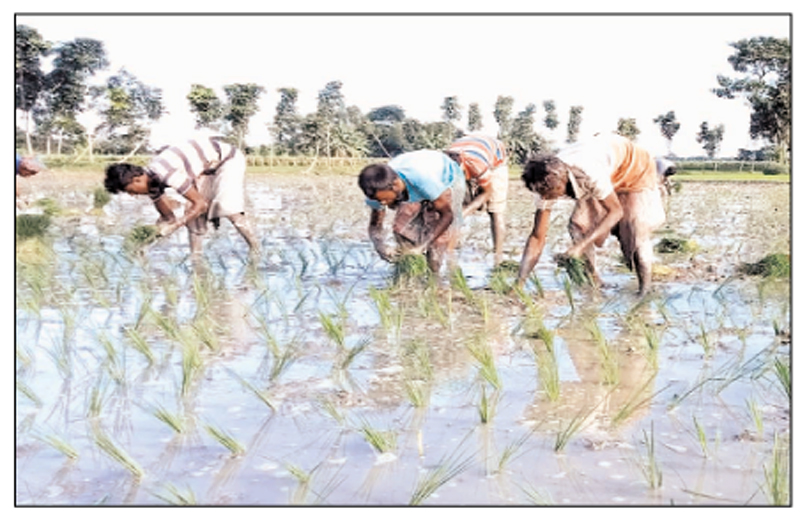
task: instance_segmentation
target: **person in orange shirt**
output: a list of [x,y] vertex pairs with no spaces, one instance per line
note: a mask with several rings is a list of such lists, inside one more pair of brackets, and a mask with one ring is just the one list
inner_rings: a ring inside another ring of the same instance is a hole
[[559,197],[568,197],[575,200],[576,204],[570,219],[569,230],[574,244],[566,251],[566,256],[584,258],[596,286],[602,284],[595,265],[595,247],[601,247],[610,233],[618,238],[626,264],[636,272],[640,295],[646,294],[651,285],[652,245],[650,239],[652,231],[662,225],[666,219],[660,188],[661,179],[658,174],[655,161],[647,151],[622,136],[614,134],[596,136],[568,148],[556,155],[539,155],[529,160],[524,169],[522,178],[527,188],[539,195],[533,229],[527,241],[522,258],[517,282],[521,287],[538,261],[544,247],[552,205]]
[[463,213],[465,217],[479,210],[485,205],[487,213],[489,214],[494,252],[494,266],[501,264],[506,229],[504,216],[507,204],[507,197],[509,180],[508,157],[505,147],[501,141],[485,135],[471,134],[455,140],[444,152],[459,165],[463,171],[471,194],[474,194],[470,201],[466,201]]

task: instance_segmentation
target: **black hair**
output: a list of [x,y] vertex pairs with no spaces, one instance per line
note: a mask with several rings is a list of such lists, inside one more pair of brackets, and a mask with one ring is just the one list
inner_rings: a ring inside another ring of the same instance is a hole
[[529,190],[536,191],[536,186],[541,187],[542,191],[548,191],[559,182],[560,182],[568,175],[566,166],[557,156],[550,154],[544,154],[535,156],[528,160],[524,168],[522,179]]
[[117,193],[124,190],[132,180],[134,178],[146,173],[143,167],[130,164],[122,163],[110,164],[106,169],[104,183],[106,190],[110,193]]
[[392,189],[394,182],[398,177],[397,173],[390,167],[386,164],[373,164],[366,167],[359,173],[358,184],[361,189],[367,198],[374,199],[375,194],[379,191]]

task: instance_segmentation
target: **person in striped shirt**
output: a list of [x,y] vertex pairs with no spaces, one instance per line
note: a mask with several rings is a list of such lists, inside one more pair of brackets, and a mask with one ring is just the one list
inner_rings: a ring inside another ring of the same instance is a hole
[[463,213],[465,217],[480,210],[485,206],[489,215],[494,251],[494,266],[500,265],[503,257],[503,248],[506,230],[504,213],[506,209],[509,177],[508,156],[505,147],[501,141],[485,135],[471,134],[455,140],[444,152],[461,166],[468,184],[468,192],[473,195],[469,201],[465,201],[465,207]]
[[577,201],[568,226],[573,243],[564,256],[584,258],[596,285],[601,285],[602,281],[596,271],[594,248],[601,247],[611,233],[618,238],[626,265],[636,272],[640,296],[650,290],[652,255],[651,233],[666,220],[661,191],[662,178],[658,174],[655,160],[646,150],[622,136],[601,134],[567,148],[556,155],[547,154],[535,156],[525,166],[522,178],[527,188],[539,195],[532,231],[527,241],[522,257],[517,283],[522,285],[538,261],[544,247],[551,209],[557,198],[567,197]]
[[[207,222],[211,221],[217,229],[222,216],[230,221],[249,245],[251,253],[257,253],[259,248],[244,212],[244,178],[246,163],[244,155],[235,147],[215,137],[203,136],[165,148],[152,159],[146,167],[123,163],[112,164],[106,168],[105,188],[111,193],[125,192],[132,195],[146,195],[150,197],[160,217],[157,223],[160,236],[167,236],[185,225],[189,233],[190,250],[194,255],[202,252],[202,239],[207,231]],[[165,194],[166,188],[171,188],[190,202],[180,219],[175,216]]]

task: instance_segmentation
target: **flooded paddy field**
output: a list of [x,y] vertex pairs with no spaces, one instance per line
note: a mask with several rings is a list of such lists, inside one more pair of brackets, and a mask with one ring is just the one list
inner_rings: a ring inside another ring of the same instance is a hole
[[[458,257],[463,278],[446,277],[437,287],[418,281],[394,282],[392,266],[378,259],[367,237],[368,212],[354,177],[248,175],[247,201],[263,251],[251,262],[244,242],[226,220],[206,238],[203,264],[191,263],[184,230],[137,252],[124,239],[136,224],[152,224],[158,216],[148,199],[119,195],[101,209],[93,209],[93,193],[103,174],[71,176],[45,171],[24,186],[51,203],[51,222],[45,236],[16,242],[16,504],[21,505],[301,505],[767,505],[789,503],[790,435],[790,285],[788,279],[739,275],[737,267],[790,249],[790,185],[686,183],[670,198],[667,223],[654,240],[671,237],[692,241],[688,252],[658,253],[653,295],[637,300],[635,275],[624,268],[615,238],[599,251],[598,265],[607,285],[597,290],[574,287],[552,258],[567,248],[568,202],[558,202],[543,258],[522,295],[508,289],[515,273],[492,272],[488,216],[468,217]],[[507,259],[518,261],[533,219],[532,194],[513,180],[508,217]]]

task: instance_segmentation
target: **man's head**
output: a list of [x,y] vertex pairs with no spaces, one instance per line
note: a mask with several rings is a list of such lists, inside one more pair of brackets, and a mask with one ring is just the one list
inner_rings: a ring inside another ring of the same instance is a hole
[[104,183],[106,190],[111,193],[125,192],[134,195],[143,194],[147,194],[149,189],[148,180],[143,167],[124,163],[118,163],[107,166],[106,175]]
[[404,183],[397,173],[390,167],[385,164],[374,164],[366,167],[359,173],[358,183],[360,188],[367,198],[371,199],[391,208],[395,208],[399,202],[402,202],[406,197],[405,192],[406,188]]
[[528,189],[537,193],[544,199],[555,199],[567,194],[567,188],[569,181],[568,168],[566,164],[554,155],[548,154],[535,156],[529,160],[525,166],[522,177],[525,184]]
[[18,168],[18,172],[20,176],[25,177],[33,176],[37,173],[42,169],[42,165],[38,161],[32,157],[25,157],[20,160]]

